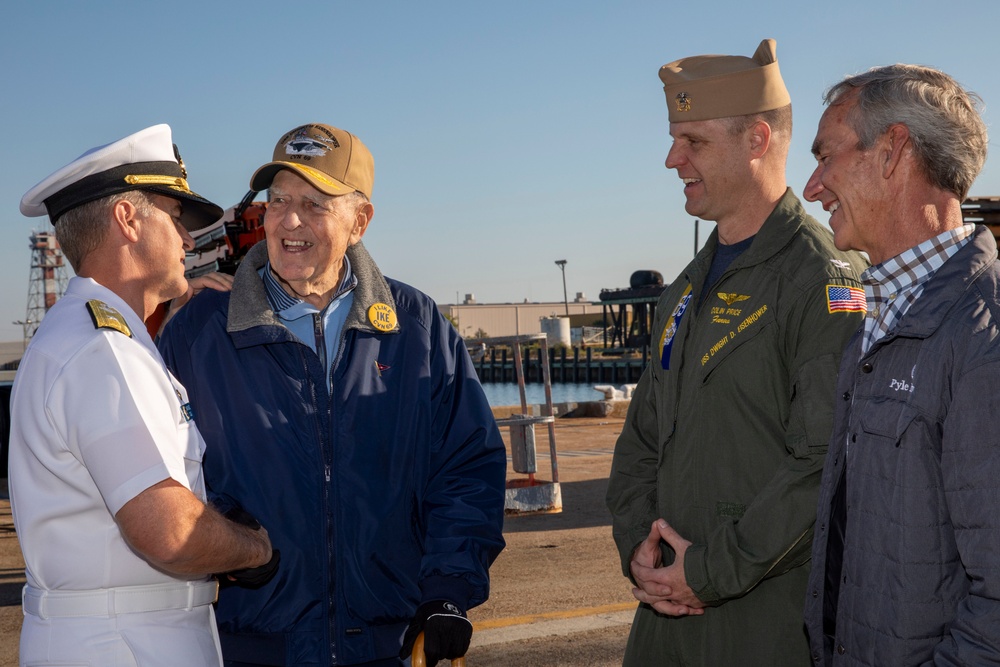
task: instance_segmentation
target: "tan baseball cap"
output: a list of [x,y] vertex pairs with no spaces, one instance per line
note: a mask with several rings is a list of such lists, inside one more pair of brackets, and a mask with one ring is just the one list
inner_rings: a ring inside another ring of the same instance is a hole
[[275,147],[271,161],[258,169],[251,178],[250,184],[251,190],[260,191],[268,189],[278,171],[285,169],[292,170],[326,195],[341,196],[357,190],[370,199],[373,183],[374,173],[373,156],[357,137],[346,131],[324,124],[306,124],[293,129],[281,137]]
[[791,100],[781,77],[776,56],[776,40],[764,38],[752,57],[723,55],[704,55],[685,58],[661,66],[659,76],[664,85],[670,122],[698,121],[757,113],[788,106]]

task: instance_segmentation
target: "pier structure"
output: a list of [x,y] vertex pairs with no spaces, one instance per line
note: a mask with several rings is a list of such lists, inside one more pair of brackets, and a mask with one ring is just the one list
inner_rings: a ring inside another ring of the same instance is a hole
[[657,301],[665,288],[662,276],[659,272],[651,270],[640,270],[633,273],[630,279],[630,288],[602,289],[599,296],[602,307],[605,332],[604,339],[604,347],[606,351],[618,351],[641,350],[644,357],[648,355]]
[[[517,368],[520,367],[524,381],[530,383],[543,382],[546,365],[551,383],[605,383],[618,385],[637,383],[649,359],[648,348],[638,353],[605,356],[600,349],[575,347],[569,350],[565,347],[556,348],[526,347],[517,355],[521,358],[516,360],[512,349],[505,346],[492,345],[474,355],[474,364],[480,381],[486,383],[495,382],[502,383],[515,382],[517,378]],[[478,341],[469,341],[471,347],[479,345]]]

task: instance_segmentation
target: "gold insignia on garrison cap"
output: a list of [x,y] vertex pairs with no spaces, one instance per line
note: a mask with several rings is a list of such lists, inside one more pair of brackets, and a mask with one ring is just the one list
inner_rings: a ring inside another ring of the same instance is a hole
[[687,112],[691,110],[691,99],[686,92],[681,92],[676,95],[676,108],[677,112]]

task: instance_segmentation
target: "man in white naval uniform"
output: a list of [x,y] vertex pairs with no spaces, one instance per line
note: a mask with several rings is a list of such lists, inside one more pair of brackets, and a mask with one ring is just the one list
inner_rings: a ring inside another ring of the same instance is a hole
[[229,573],[234,580],[253,582],[277,567],[267,533],[247,515],[230,520],[206,505],[201,466],[205,445],[197,429],[184,387],[169,374],[143,323],[159,304],[193,290],[184,278],[184,255],[194,245],[189,231],[206,226],[221,216],[221,209],[190,190],[167,125],[157,125],[88,152],[36,185],[22,198],[21,212],[29,216],[49,214],[64,252],[76,272],[65,295],[49,310],[27,349],[16,376],[12,396],[9,477],[14,521],[26,564],[20,665],[164,666],[222,665],[212,606],[219,585],[211,573]]

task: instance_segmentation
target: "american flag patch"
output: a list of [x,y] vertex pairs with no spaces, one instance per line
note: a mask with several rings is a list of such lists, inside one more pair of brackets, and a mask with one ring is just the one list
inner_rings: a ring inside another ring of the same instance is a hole
[[864,290],[860,288],[835,285],[827,285],[826,288],[827,293],[828,313],[843,312],[867,312],[867,305]]

